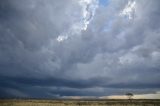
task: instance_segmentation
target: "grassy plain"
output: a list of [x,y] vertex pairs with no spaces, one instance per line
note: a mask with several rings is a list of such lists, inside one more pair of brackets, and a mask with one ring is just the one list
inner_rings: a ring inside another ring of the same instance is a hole
[[100,99],[84,100],[80,99],[78,100],[64,99],[54,100],[40,99],[42,100],[32,99],[4,99],[0,100],[0,106],[160,106],[160,100],[152,100],[154,99],[150,100],[149,99],[145,100],[137,100],[139,99],[135,100],[135,99],[130,101],[128,100],[121,100],[117,99],[117,100],[108,99],[98,100]]

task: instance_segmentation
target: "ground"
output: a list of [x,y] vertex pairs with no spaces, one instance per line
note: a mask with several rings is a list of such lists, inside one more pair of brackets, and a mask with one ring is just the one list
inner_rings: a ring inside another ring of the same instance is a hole
[[160,100],[152,100],[154,99],[150,100],[149,99],[145,100],[117,100],[119,99],[115,100],[108,99],[98,100],[69,100],[64,99],[62,100],[63,99],[55,100],[48,100],[44,99],[39,100],[35,99],[1,99],[0,102],[0,106],[160,106]]

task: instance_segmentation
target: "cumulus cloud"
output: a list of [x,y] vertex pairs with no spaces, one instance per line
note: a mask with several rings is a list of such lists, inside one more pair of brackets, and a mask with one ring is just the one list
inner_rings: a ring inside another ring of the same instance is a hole
[[153,93],[160,90],[160,85],[159,81],[160,73],[160,24],[158,23],[160,18],[160,4],[159,0],[148,1],[144,0],[109,0],[106,5],[101,5],[101,2],[97,0],[51,0],[1,0],[0,3],[0,89],[1,97],[14,97],[18,96],[23,97],[51,97],[74,96],[99,96],[124,94],[124,92],[145,93]]

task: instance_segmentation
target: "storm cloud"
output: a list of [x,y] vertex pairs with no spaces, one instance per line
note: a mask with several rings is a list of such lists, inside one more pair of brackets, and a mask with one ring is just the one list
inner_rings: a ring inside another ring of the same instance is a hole
[[78,0],[1,0],[0,3],[0,97],[24,97],[47,98],[69,96],[100,96],[124,94],[125,92],[142,93],[150,93],[160,91],[160,22],[160,0]]

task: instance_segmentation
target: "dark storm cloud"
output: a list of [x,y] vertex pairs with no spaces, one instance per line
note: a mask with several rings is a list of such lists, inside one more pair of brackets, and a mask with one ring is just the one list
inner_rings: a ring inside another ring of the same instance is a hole
[[[108,1],[106,6],[100,4],[87,27],[87,30],[81,30],[79,34],[78,29],[83,29],[83,13],[85,8],[85,4],[72,0],[55,0],[57,1],[49,0],[1,0],[0,3],[0,93],[0,97],[40,97],[44,98],[64,96],[82,96],[86,95],[93,96],[97,96],[117,94],[122,94],[125,92],[129,91],[137,93],[152,92],[158,91],[160,87],[159,76],[160,78],[160,26],[159,22],[160,16],[160,4],[159,0],[145,1],[147,0],[135,0],[136,4],[133,12],[132,10],[130,20],[128,13],[122,14],[123,11],[129,2],[134,2],[131,0],[118,0]],[[63,42],[59,42],[56,40],[58,36],[63,34],[70,34],[68,39],[64,40]]]
[[[152,84],[154,83],[148,84],[133,83],[125,84],[109,84],[108,86],[107,82],[104,86],[104,82],[102,85],[102,80],[98,79],[100,81],[97,81],[97,79],[93,79],[89,81],[73,81],[58,79],[41,79],[37,79],[13,78],[1,77],[1,81],[0,83],[2,87],[0,88],[1,90],[1,97],[22,97],[39,98],[37,97],[46,98],[52,97],[67,96],[85,96],[83,95],[93,96],[97,95],[98,96],[103,95],[104,92],[106,92],[106,94],[120,94],[124,93],[126,89],[133,89],[134,92],[138,93],[138,91],[141,90],[141,92],[152,91],[153,93],[152,89],[154,89],[160,87],[158,84]],[[105,89],[103,89],[97,88],[95,87],[101,87]],[[142,91],[143,88],[147,89]],[[98,91],[99,89],[104,91]],[[124,89],[125,87],[125,90],[122,90],[122,88]],[[135,89],[139,89],[139,90],[135,91],[137,90]],[[150,86],[150,87],[147,86],[151,85]]]

